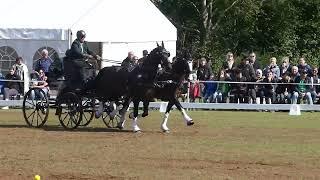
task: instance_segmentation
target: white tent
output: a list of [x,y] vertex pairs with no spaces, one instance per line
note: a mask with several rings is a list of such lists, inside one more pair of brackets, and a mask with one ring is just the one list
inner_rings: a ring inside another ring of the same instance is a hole
[[57,53],[58,57],[63,57],[65,52],[69,47],[75,37],[76,31],[83,29],[87,34],[86,41],[100,43],[97,50],[100,49],[103,58],[108,59],[122,61],[126,56],[128,51],[134,51],[138,57],[142,57],[142,50],[152,50],[158,42],[164,41],[166,49],[170,51],[173,56],[176,52],[176,42],[177,34],[176,29],[156,7],[148,0],[43,0],[1,0],[0,13],[0,68],[8,67],[8,63],[13,57],[18,55],[24,58],[29,68],[32,68],[33,61],[37,54],[39,49],[46,47]]

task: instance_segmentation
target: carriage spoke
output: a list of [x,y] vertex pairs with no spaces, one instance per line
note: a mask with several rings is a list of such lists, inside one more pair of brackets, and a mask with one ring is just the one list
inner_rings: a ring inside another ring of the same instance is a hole
[[37,114],[39,117],[42,123],[43,120],[40,114],[41,113],[37,113]]
[[37,124],[36,122],[37,126],[39,125],[38,120],[38,112],[37,110],[36,120]]
[[27,118],[29,119],[31,115],[34,115],[36,111],[36,109],[34,109],[34,110]]
[[25,102],[28,103],[30,105],[34,106],[36,105],[32,102],[34,101],[30,101],[33,103],[31,103],[28,101]]
[[[35,110],[32,114],[32,119],[31,124],[33,124],[35,116]],[[29,119],[29,118],[28,117],[28,119]]]

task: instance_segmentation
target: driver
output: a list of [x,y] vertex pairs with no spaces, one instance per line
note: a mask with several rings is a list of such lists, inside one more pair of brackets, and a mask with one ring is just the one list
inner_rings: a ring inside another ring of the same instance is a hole
[[[77,35],[77,39],[75,39],[71,46],[71,50],[70,48],[66,53],[67,59],[65,64],[66,72],[66,77],[69,82],[73,84],[72,86],[76,88],[84,88],[83,85],[85,84],[88,85],[88,82],[96,76],[96,70],[98,67],[96,59],[97,60],[101,60],[101,58],[89,49],[89,48],[86,41],[85,40],[86,34],[83,30],[79,30],[76,35]],[[85,88],[89,88],[90,87],[85,87]]]
[[[97,55],[90,50],[85,40],[86,34],[83,30],[79,30],[76,35],[77,35],[77,39],[75,39],[71,46],[71,48],[67,50],[65,59],[64,60],[64,75],[66,79],[66,86],[62,88],[59,92],[57,96],[57,102],[59,99],[60,95],[67,91],[72,90],[80,90],[83,92],[93,89],[94,85],[94,79],[96,75],[96,69],[98,68],[96,60],[101,60],[100,56]],[[61,108],[56,108],[56,116],[61,112]]]

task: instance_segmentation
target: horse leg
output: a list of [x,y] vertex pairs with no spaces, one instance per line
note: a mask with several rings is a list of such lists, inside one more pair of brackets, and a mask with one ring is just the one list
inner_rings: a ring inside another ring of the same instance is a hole
[[115,119],[114,118],[116,114],[120,109],[120,106],[118,105],[113,101],[111,102],[110,103],[111,108],[112,106],[112,110],[109,115],[111,119]]
[[133,102],[134,106],[134,110],[133,115],[134,115],[132,123],[134,133],[135,132],[140,132],[141,130],[138,126],[137,122],[138,118],[138,114],[139,102],[138,100],[134,100]]
[[142,117],[144,117],[148,116],[148,115],[149,101],[145,100],[144,102],[143,100],[143,110]]
[[123,103],[123,107],[120,111],[119,109],[120,119],[120,121],[117,126],[117,128],[122,129],[124,128],[125,120],[126,122],[125,116],[129,107],[130,101],[131,103],[131,98],[125,98],[124,102]]
[[104,106],[104,101],[99,101],[99,103],[98,107],[95,112],[95,118],[97,118],[97,119],[103,114]]
[[172,101],[170,101],[167,106],[166,111],[164,115],[163,122],[162,120],[161,128],[163,132],[169,133],[169,128],[167,127],[167,123],[169,116],[170,111],[172,107],[174,104]]
[[193,122],[192,118],[189,117],[179,101],[175,98],[173,100],[174,104],[177,108],[182,114],[184,118],[184,119],[186,122],[188,126],[190,126],[194,124],[194,120]]

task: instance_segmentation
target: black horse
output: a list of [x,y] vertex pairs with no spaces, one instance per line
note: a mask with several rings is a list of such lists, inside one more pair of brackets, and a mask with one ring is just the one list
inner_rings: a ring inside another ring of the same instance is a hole
[[124,104],[123,108],[120,112],[121,118],[123,121],[125,114],[130,102],[129,90],[134,88],[136,86],[142,85],[146,87],[152,87],[154,83],[158,70],[159,64],[167,68],[170,68],[170,64],[168,58],[170,55],[168,51],[164,47],[163,42],[160,47],[157,43],[157,47],[151,51],[149,55],[142,64],[136,67],[131,71],[125,68],[118,66],[106,67],[100,70],[100,71],[95,79],[95,84],[94,86],[96,98],[100,100],[100,108],[103,102],[110,101],[117,101],[124,97]]
[[[187,79],[190,73],[190,68],[189,64],[192,62],[184,58],[178,58],[174,63],[173,61],[172,67],[169,71],[165,71],[158,76],[156,84],[153,86],[146,86],[142,84],[137,84],[134,86],[129,86],[129,93],[134,105],[133,120],[133,129],[135,133],[141,131],[137,124],[138,110],[139,105],[140,101],[144,102],[144,111],[142,115],[143,117],[148,115],[148,108],[149,102],[155,98],[160,99],[164,101],[168,101],[168,103],[164,119],[162,123],[161,128],[164,132],[168,132],[169,128],[167,127],[167,123],[170,110],[174,104],[182,114],[188,126],[195,124],[192,119],[188,116],[178,100],[176,96],[176,92],[181,85],[184,80]],[[124,124],[124,121],[122,121],[119,128],[122,128]]]

